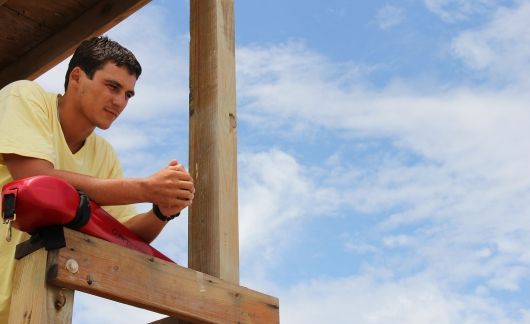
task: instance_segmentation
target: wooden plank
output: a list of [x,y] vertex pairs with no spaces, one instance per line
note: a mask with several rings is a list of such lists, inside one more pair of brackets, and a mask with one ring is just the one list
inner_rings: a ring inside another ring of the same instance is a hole
[[77,19],[57,32],[24,55],[14,63],[0,71],[0,88],[13,81],[21,79],[34,79],[60,62],[73,53],[78,44],[83,40],[89,37],[102,34],[133,13],[151,1],[149,0],[102,0]]
[[0,70],[13,63],[20,57],[49,37],[58,30],[67,25],[78,17],[84,12],[95,5],[99,0],[64,0],[60,1],[40,0],[10,0],[9,2],[0,7],[0,28],[3,32],[0,33]]
[[[278,300],[273,297],[223,281],[217,278],[152,257],[69,229],[65,229],[66,247],[59,250],[49,262],[48,282],[58,286],[82,291],[192,322],[207,323],[278,323],[279,317]],[[75,260],[79,267],[78,272],[72,273],[67,270],[66,263],[70,259]]]
[[35,323],[55,323],[59,324],[72,322],[73,299],[74,293],[72,290],[51,286],[46,283],[47,261],[47,252],[43,247],[18,261],[17,262],[13,283],[13,290],[8,324]]
[[195,182],[196,191],[194,201],[189,211],[189,267],[233,283],[239,283],[239,257],[237,183],[237,159],[235,71],[233,0],[190,0],[190,170]]
[[[31,48],[34,42],[42,41],[48,35],[52,32],[48,27],[42,26],[13,10],[7,8],[8,3],[0,8],[0,25],[3,31],[0,35],[0,40],[5,48],[9,50],[9,54],[13,54],[17,56]],[[1,56],[5,55],[3,52]]]
[[101,0],[63,0],[59,1],[41,0],[10,0],[5,6],[16,12],[19,16],[23,16],[32,21],[37,25],[45,27],[52,30],[56,30],[64,26],[78,17],[84,12]]

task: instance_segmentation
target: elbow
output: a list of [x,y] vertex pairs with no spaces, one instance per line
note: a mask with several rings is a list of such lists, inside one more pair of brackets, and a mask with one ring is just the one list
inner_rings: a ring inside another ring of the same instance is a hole
[[3,154],[4,163],[10,173],[13,180],[15,180],[41,175],[53,175],[54,167],[52,163],[46,160],[18,155],[14,154]]

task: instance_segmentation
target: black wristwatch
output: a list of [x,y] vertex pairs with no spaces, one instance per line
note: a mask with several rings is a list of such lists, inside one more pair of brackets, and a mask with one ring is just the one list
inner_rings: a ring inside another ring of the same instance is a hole
[[160,210],[158,206],[159,205],[153,204],[153,211],[156,217],[162,221],[167,222],[179,216],[180,214],[180,212],[170,216],[165,216]]

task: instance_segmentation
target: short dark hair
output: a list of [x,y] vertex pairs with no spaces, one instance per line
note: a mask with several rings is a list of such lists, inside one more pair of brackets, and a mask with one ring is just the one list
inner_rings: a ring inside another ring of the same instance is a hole
[[77,66],[81,68],[91,80],[95,72],[100,69],[108,62],[114,62],[117,66],[127,68],[130,74],[134,74],[138,80],[142,70],[142,68],[132,52],[118,43],[105,36],[98,36],[83,41],[76,49],[69,63],[65,78],[65,90],[68,88],[69,76],[72,70]]

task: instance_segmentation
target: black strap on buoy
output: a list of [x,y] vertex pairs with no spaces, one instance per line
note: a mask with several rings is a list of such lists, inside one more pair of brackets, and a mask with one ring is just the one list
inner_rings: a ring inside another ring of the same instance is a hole
[[83,191],[78,191],[80,199],[79,205],[76,212],[74,219],[64,226],[72,229],[77,230],[81,228],[87,224],[90,218],[91,214],[90,205],[90,201],[87,195]]

